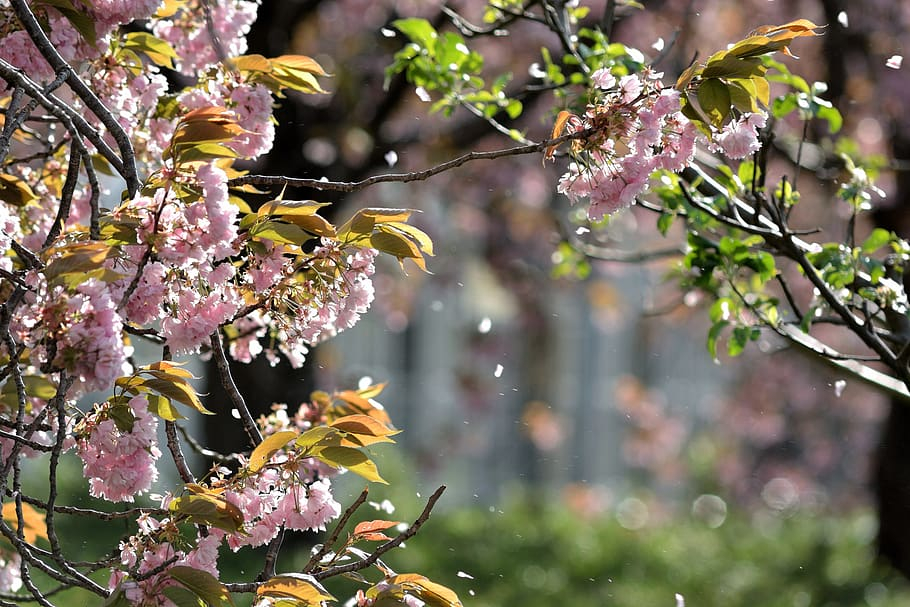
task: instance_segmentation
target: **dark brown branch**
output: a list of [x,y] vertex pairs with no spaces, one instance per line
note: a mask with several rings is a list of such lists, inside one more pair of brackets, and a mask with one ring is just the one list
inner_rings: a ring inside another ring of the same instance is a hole
[[134,196],[140,187],[132,144],[124,129],[85,82],[81,80],[74,70],[61,56],[49,39],[25,0],[10,0],[10,4],[23,27],[44,58],[48,61],[55,73],[64,72],[67,76],[66,81],[72,90],[95,115],[102,123],[117,143],[122,161],[122,175],[126,181],[130,197]]
[[187,484],[196,482],[195,476],[189,468],[181,448],[177,434],[177,426],[175,422],[167,420],[165,422],[165,432],[167,440],[167,445],[179,475],[182,481]]
[[260,185],[297,187],[313,189],[346,192],[354,192],[379,183],[390,182],[399,182],[404,183],[426,180],[436,175],[476,160],[492,160],[504,157],[538,153],[571,140],[582,139],[591,135],[591,130],[579,133],[574,133],[536,143],[504,149],[482,152],[472,151],[440,164],[421,171],[378,175],[354,182],[334,182],[314,179],[296,178],[281,176],[255,175],[247,175],[228,180],[228,186],[233,187],[249,184]]
[[249,410],[243,397],[234,382],[224,350],[220,330],[216,330],[210,337],[210,341],[214,359],[221,379],[221,383],[233,406],[238,412],[244,429],[253,448],[262,442],[262,436]]

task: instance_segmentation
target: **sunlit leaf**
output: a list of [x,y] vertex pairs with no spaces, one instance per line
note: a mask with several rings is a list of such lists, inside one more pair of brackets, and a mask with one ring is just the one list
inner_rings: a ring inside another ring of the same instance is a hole
[[[45,521],[45,516],[28,503],[22,503],[21,506],[23,518],[23,526],[22,533],[25,540],[30,544],[34,544],[38,538],[48,539]],[[2,519],[15,530],[18,529],[18,520],[15,502],[8,502],[3,504],[2,511]]]
[[206,494],[195,494],[178,497],[171,501],[169,508],[171,512],[188,517],[189,521],[196,524],[203,524],[213,526],[231,533],[238,531],[242,527],[244,520],[242,512],[234,505],[219,496],[210,493]]
[[402,523],[394,521],[376,520],[371,521],[364,521],[355,526],[353,534],[356,538],[368,541],[386,541],[391,538],[380,532],[390,528],[395,527]]
[[38,197],[27,183],[15,176],[5,173],[0,173],[0,200],[14,206],[21,207],[26,205],[38,199]]
[[710,78],[703,81],[699,86],[697,92],[697,96],[700,108],[710,119],[712,124],[716,127],[720,127],[730,114],[731,102],[731,96],[727,84],[716,78]]
[[325,601],[337,600],[312,576],[306,574],[292,573],[272,577],[257,588],[256,592],[258,597],[281,598],[287,598],[299,601],[304,605],[311,605],[318,607]]
[[271,458],[276,453],[283,448],[292,440],[297,436],[297,432],[289,430],[277,432],[266,437],[263,440],[251,453],[249,460],[248,468],[254,473],[259,471]]
[[326,447],[319,450],[314,454],[318,459],[333,467],[343,467],[355,473],[369,481],[388,484],[379,474],[375,463],[361,451],[355,448],[339,446],[340,447]]
[[388,581],[392,584],[399,584],[406,588],[414,591],[421,600],[431,607],[460,607],[463,605],[454,591],[442,585],[431,581],[424,576],[417,574],[401,574],[393,577]]

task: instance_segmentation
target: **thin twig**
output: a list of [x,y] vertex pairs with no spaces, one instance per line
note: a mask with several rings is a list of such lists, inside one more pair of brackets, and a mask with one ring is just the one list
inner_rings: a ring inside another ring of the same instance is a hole
[[303,569],[303,572],[308,573],[315,568],[325,555],[329,553],[337,540],[341,532],[357,509],[366,501],[369,491],[369,487],[365,487],[358,497],[345,511],[339,520],[330,536],[325,540],[319,550],[314,553]]
[[405,530],[401,532],[394,538],[377,547],[368,557],[355,562],[329,568],[312,574],[318,581],[346,573],[362,570],[376,563],[381,555],[396,547],[417,533],[422,525],[428,520],[434,506],[445,490],[446,486],[440,486],[430,497],[421,515]]
[[472,151],[427,169],[408,173],[394,173],[377,175],[353,182],[335,182],[323,180],[264,175],[246,175],[228,180],[229,187],[236,187],[248,184],[259,185],[298,187],[327,191],[354,192],[379,183],[396,182],[406,183],[416,181],[421,181],[476,160],[492,160],[505,157],[538,153],[571,140],[583,139],[594,132],[588,129],[586,132],[573,133],[536,143],[491,151],[482,152]]

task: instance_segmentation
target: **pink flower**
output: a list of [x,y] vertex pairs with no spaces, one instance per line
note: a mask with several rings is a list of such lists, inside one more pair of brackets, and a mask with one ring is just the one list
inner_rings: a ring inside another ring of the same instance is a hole
[[713,149],[720,151],[732,159],[741,159],[759,150],[761,145],[758,139],[757,130],[763,128],[766,123],[766,116],[764,112],[744,114],[739,120],[730,122],[721,133],[715,136]]
[[601,89],[606,90],[613,88],[616,84],[616,79],[612,74],[608,68],[600,68],[591,75],[591,81],[593,85]]
[[116,502],[120,501],[133,502],[135,496],[148,491],[158,475],[156,463],[161,454],[157,446],[157,419],[148,412],[148,400],[143,396],[135,396],[128,402],[135,420],[130,432],[121,431],[108,415],[109,407],[101,406],[88,416],[87,423],[91,430],[89,434],[78,438],[76,444],[77,453],[83,461],[83,474],[90,482],[90,492],[93,496]]
[[639,76],[634,74],[630,74],[622,77],[619,81],[620,96],[622,103],[630,103],[636,100],[643,90],[642,82]]
[[322,479],[311,484],[307,487],[295,486],[288,491],[281,501],[275,513],[284,520],[285,526],[290,529],[301,530],[321,530],[325,528],[326,524],[340,515],[341,510],[340,505],[332,496],[330,490],[330,480]]

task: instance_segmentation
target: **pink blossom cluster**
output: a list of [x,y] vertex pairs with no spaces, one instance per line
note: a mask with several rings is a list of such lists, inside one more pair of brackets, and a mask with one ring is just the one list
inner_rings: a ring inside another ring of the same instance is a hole
[[278,295],[292,298],[297,307],[292,314],[272,314],[272,322],[278,330],[279,348],[293,366],[298,367],[302,365],[308,347],[332,337],[342,330],[352,327],[370,307],[375,293],[371,278],[375,270],[374,260],[378,252],[371,248],[355,247],[353,252],[333,241],[324,238],[322,244],[313,251],[313,271],[306,281],[289,284],[286,291]]
[[168,92],[168,81],[153,63],[144,65],[141,72],[135,75],[124,66],[110,64],[109,58],[105,57],[98,61],[100,67],[91,73],[91,84],[93,89],[118,122],[132,142],[137,158],[148,162],[160,159],[173,133],[174,122],[154,117],[159,100]]
[[[208,67],[219,62],[212,39],[205,21],[205,10],[201,0],[190,0],[175,14],[165,19],[153,20],[152,29],[155,35],[168,42],[175,48],[180,50],[181,57],[177,67],[183,73],[190,76],[197,75]],[[212,25],[219,44],[228,58],[245,53],[247,47],[246,36],[257,15],[258,2],[247,0],[228,0],[209,3]]]
[[96,33],[99,38],[106,35],[113,30],[116,26],[151,17],[162,4],[164,0],[93,0],[87,5],[92,14],[92,18],[95,24]]
[[[226,173],[213,163],[199,166],[195,178],[202,195],[200,199],[188,202],[178,199],[162,187],[151,196],[139,195],[117,211],[139,217],[138,238],[141,246],[128,247],[137,264],[150,246],[157,261],[144,265],[140,279],[125,306],[127,318],[141,325],[159,321],[161,334],[175,353],[194,352],[216,330],[231,319],[243,304],[241,294],[233,282],[237,271],[229,259],[240,251],[237,239],[237,208],[229,202]],[[120,288],[126,288],[129,277],[119,282]]]
[[20,231],[20,223],[18,214],[14,213],[10,206],[4,202],[0,202],[0,269],[8,271],[12,271],[12,262],[8,255],[13,239],[19,235]]
[[559,181],[557,191],[566,195],[574,203],[586,197],[589,201],[588,218],[595,220],[629,206],[647,187],[650,174],[659,169],[678,171],[685,167],[694,157],[697,129],[680,111],[679,91],[662,88],[657,76],[650,73],[627,75],[617,80],[607,69],[603,68],[593,73],[594,97],[583,116],[571,116],[568,125],[569,132],[582,132],[590,130],[594,133],[586,142],[582,151]]
[[32,274],[30,278],[37,292],[30,296],[30,305],[20,307],[14,316],[13,325],[21,343],[32,348],[32,363],[36,365],[45,364],[68,371],[77,378],[76,393],[107,389],[119,377],[130,369],[127,359],[133,349],[125,344],[122,335],[122,320],[116,309],[116,300],[109,284],[95,278],[90,278],[70,291],[62,286],[47,287],[39,275]]
[[228,534],[215,528],[210,532],[214,535],[224,537],[229,547],[235,552],[245,546],[262,546],[276,537],[281,527],[294,530],[322,530],[331,521],[340,515],[341,507],[331,494],[331,481],[327,478],[311,481],[307,475],[280,473],[276,469],[266,467],[259,474],[245,480],[242,486],[225,492],[225,499],[240,509],[245,521],[242,531]]
[[637,197],[646,191],[652,174],[659,170],[678,172],[690,164],[694,157],[696,143],[702,142],[712,151],[724,154],[731,159],[741,159],[760,149],[757,131],[766,125],[765,112],[746,113],[732,120],[708,139],[701,135],[693,123],[681,113],[680,94],[676,89],[662,87],[658,75],[647,71],[640,74],[625,75],[618,79],[605,67],[592,74],[592,99],[582,116],[571,115],[567,123],[567,130],[573,133],[592,132],[583,142],[576,143],[573,149],[574,160],[558,183],[557,191],[567,196],[573,204],[582,199],[588,199],[588,218],[595,221],[633,204]]
[[81,424],[83,428],[76,442],[76,450],[83,463],[83,474],[89,481],[91,495],[115,502],[133,502],[135,497],[149,490],[158,475],[156,464],[161,452],[157,445],[157,419],[148,410],[148,400],[143,396],[136,396],[129,400],[129,407],[134,419],[131,431],[122,431],[117,427],[111,414],[112,405],[108,402],[96,407]]
[[[375,293],[371,277],[375,270],[374,260],[378,252],[373,249],[340,244],[324,238],[322,243],[301,263],[286,246],[266,243],[266,249],[251,253],[250,262],[237,279],[266,306],[236,320],[230,330],[230,353],[237,361],[248,362],[263,352],[272,364],[277,364],[279,351],[296,368],[302,366],[309,347],[336,335],[340,331],[352,327],[370,307]],[[259,339],[268,333],[277,349],[263,347]],[[308,270],[295,275],[295,268]]]
[[[114,569],[107,585],[112,590],[120,586],[129,604],[135,607],[174,607],[174,603],[164,595],[164,590],[169,587],[177,586],[178,582],[168,575],[168,569],[178,566],[188,567],[209,573],[217,579],[220,574],[217,567],[218,551],[221,541],[215,534],[197,538],[193,550],[185,551],[174,546],[178,530],[170,519],[158,520],[144,513],[138,520],[139,532],[120,544],[121,569]],[[142,579],[137,581],[129,576],[128,571],[137,573]],[[158,573],[143,577],[153,571],[163,567]]]
[[745,113],[737,119],[730,122],[718,133],[714,134],[713,139],[709,146],[712,151],[719,152],[732,159],[742,159],[758,151],[761,146],[758,136],[758,130],[766,126],[767,116],[762,110],[756,113]]
[[[43,6],[35,2],[36,15],[43,25],[50,41],[63,58],[73,66],[95,58],[108,46],[108,35],[119,25],[151,16],[161,4],[161,0],[99,0],[86,3],[84,10],[89,11],[89,22],[94,26],[96,39],[94,46],[85,40],[70,20],[65,17],[50,2]],[[8,18],[0,22],[0,58],[21,69],[32,79],[38,82],[45,82],[54,78],[53,70],[24,30],[20,29],[16,19]],[[7,83],[0,78],[0,94],[7,89]],[[1,3],[0,8],[11,13],[8,3]]]

